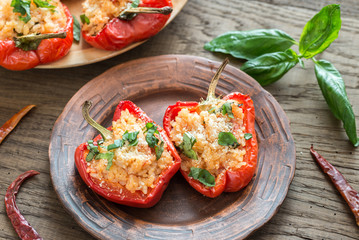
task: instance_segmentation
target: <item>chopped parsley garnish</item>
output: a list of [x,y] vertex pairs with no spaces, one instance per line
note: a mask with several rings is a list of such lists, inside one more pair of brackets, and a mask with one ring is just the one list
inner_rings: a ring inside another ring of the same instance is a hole
[[199,168],[193,167],[191,167],[190,172],[188,175],[188,176],[193,178],[197,180],[203,184],[210,187],[214,187],[215,185],[215,177],[210,173],[207,170]]
[[179,147],[183,154],[189,158],[196,160],[198,159],[198,157],[196,153],[192,148],[196,142],[197,141],[195,137],[189,132],[185,132],[183,135],[183,141],[179,146]]
[[84,24],[87,23],[85,24],[90,24],[90,21],[88,17],[84,14],[80,15],[81,22]]
[[245,133],[244,136],[245,140],[248,140],[252,138],[253,137],[251,133]]
[[220,132],[218,136],[218,144],[224,146],[229,146],[235,148],[239,146],[239,144],[237,140],[233,134],[234,133],[228,132]]

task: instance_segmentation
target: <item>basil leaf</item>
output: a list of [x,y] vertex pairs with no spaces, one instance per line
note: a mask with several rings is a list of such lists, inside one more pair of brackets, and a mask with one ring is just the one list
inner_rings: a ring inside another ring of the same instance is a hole
[[131,4],[132,9],[133,8],[137,8],[139,6],[140,2],[140,0],[133,0]]
[[228,132],[220,132],[218,136],[218,144],[224,146],[230,146],[234,148],[238,147],[239,145],[238,141],[237,140],[233,134],[234,133]]
[[308,22],[305,26],[302,33],[300,40],[299,46],[299,50],[303,57],[310,58],[324,51],[338,36],[339,31],[341,27],[340,10],[340,5],[336,4],[332,4],[325,7]]
[[215,38],[211,42],[204,44],[204,49],[209,51],[230,54],[234,57],[239,58],[250,60],[260,56],[267,53],[278,52],[284,51],[290,48],[295,42],[295,40],[283,31],[275,29],[258,29],[260,30],[244,31],[235,31],[226,33]]
[[124,145],[124,141],[121,139],[116,139],[113,144],[108,145],[106,148],[108,151],[122,147]]
[[196,142],[196,138],[189,132],[185,132],[183,136],[183,141],[179,146],[183,154],[189,158],[196,160],[198,159],[198,157],[196,153],[192,148]]
[[298,63],[298,56],[293,50],[289,49],[284,52],[269,53],[261,56],[252,60],[246,61],[240,69],[245,72],[251,76],[259,82],[263,87],[278,80],[286,73]]
[[203,184],[210,187],[214,187],[215,185],[215,177],[206,170],[204,169],[193,167],[191,167],[190,172],[188,176],[193,178],[197,180]]
[[49,9],[57,8],[53,5],[52,5],[46,1],[40,0],[33,0],[33,1],[37,7],[42,8],[51,8]]
[[112,163],[114,157],[114,153],[112,152],[105,152],[107,153],[102,153],[98,154],[95,158],[95,160],[104,159],[108,161],[107,163],[107,167],[106,170],[109,170],[112,165],[113,161]]
[[74,21],[73,26],[73,37],[76,42],[79,42],[80,41],[81,33],[81,27],[79,22],[75,16],[73,14],[72,16]]
[[223,115],[228,114],[229,119],[230,118],[234,118],[234,116],[232,110],[231,103],[229,102],[227,102],[223,104],[221,108],[222,109],[222,113]]
[[145,138],[150,148],[153,148],[158,144],[159,140],[154,134],[156,133],[159,134],[157,127],[154,123],[151,122],[147,123],[146,124],[146,131],[144,133],[148,132],[147,133]]
[[159,160],[160,159],[162,154],[164,150],[164,143],[165,142],[161,141],[160,145],[157,145],[155,146],[156,160]]
[[129,142],[129,146],[136,146],[138,143],[137,135],[139,134],[139,131],[132,132],[130,133],[126,130],[124,134],[123,135],[122,139],[123,141],[127,141]]
[[96,154],[92,151],[89,151],[89,152],[86,157],[86,161],[88,162],[92,161]]
[[315,72],[318,82],[323,95],[331,111],[335,117],[343,122],[343,126],[349,139],[355,147],[359,147],[359,141],[356,130],[355,116],[351,105],[348,99],[346,91],[344,82],[338,70],[329,62],[325,60],[315,61]]
[[19,13],[23,16],[19,16],[20,20],[24,21],[26,23],[31,19],[31,15],[30,10],[31,0],[12,0],[12,1],[10,6],[14,8],[13,11],[15,13]]
[[252,138],[253,137],[251,133],[245,133],[244,136],[245,140],[248,140]]
[[84,24],[87,23],[85,24],[90,24],[90,21],[88,17],[84,14],[82,14],[81,16],[80,14],[80,19],[83,25]]

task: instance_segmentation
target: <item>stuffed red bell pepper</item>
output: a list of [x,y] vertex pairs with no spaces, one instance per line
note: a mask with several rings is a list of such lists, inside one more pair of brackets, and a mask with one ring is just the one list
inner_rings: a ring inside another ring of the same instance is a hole
[[2,0],[0,3],[0,65],[11,70],[24,70],[32,68],[40,64],[44,64],[55,61],[63,57],[67,54],[71,47],[73,39],[73,19],[67,7],[58,0]]
[[226,60],[219,69],[212,81],[209,90],[207,99],[199,103],[195,102],[178,102],[174,105],[168,107],[163,120],[163,125],[167,134],[179,150],[182,161],[180,170],[182,174],[192,187],[201,193],[209,197],[216,197],[223,192],[234,192],[238,191],[247,185],[252,178],[255,172],[257,160],[257,146],[256,135],[254,127],[255,117],[255,112],[252,100],[248,95],[244,95],[238,92],[231,93],[222,99],[215,97],[215,89],[221,72],[229,60]]
[[170,16],[172,9],[172,4],[171,0],[87,0],[83,4],[83,13],[81,16],[81,20],[83,24],[82,29],[83,38],[91,45],[97,48],[108,50],[119,50],[127,46],[132,43],[147,39],[153,36],[162,29]]
[[146,208],[154,205],[159,201],[171,178],[179,169],[181,160],[174,146],[165,133],[163,129],[156,124],[138,107],[133,103],[129,101],[121,101],[117,107],[113,120],[112,127],[107,129],[96,123],[89,115],[90,102],[86,102],[83,106],[83,115],[90,125],[100,131],[101,135],[92,140],[82,144],[76,149],[75,156],[75,163],[80,175],[86,184],[96,193],[109,200],[117,203],[134,207]]

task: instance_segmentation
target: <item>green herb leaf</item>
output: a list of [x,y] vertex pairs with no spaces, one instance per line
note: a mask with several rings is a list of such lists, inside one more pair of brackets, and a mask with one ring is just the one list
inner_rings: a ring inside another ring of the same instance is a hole
[[284,52],[271,53],[265,54],[255,59],[245,62],[241,68],[241,70],[245,72],[251,76],[259,82],[263,87],[278,80],[286,73],[298,63],[298,56],[293,50],[289,49]]
[[340,9],[340,5],[336,4],[332,4],[325,7],[317,14],[306,24],[304,28],[300,39],[299,48],[300,53],[306,58],[310,58],[324,51],[338,36],[339,31],[341,27]]
[[253,137],[251,133],[245,133],[244,136],[245,140],[248,140],[252,138]]
[[191,167],[190,172],[188,176],[193,178],[197,180],[203,184],[210,187],[214,187],[215,185],[215,177],[206,170],[204,169],[193,167]]
[[133,8],[137,8],[139,6],[140,2],[140,0],[133,0],[131,4],[132,9]]
[[205,44],[204,49],[214,52],[219,52],[227,54],[231,54],[233,57],[245,59],[249,60],[254,59],[262,55],[267,53],[278,52],[284,51],[290,48],[295,42],[295,40],[283,31],[275,29],[258,29],[260,30],[244,31],[239,31],[229,32],[219,36],[214,39],[210,42]]
[[122,147],[124,145],[124,141],[121,139],[118,139],[114,140],[114,143],[107,146],[106,148],[108,151]]
[[215,113],[216,108],[214,107],[213,107],[207,111],[210,113]]
[[88,162],[92,161],[96,154],[94,152],[90,151],[89,152],[86,157],[86,161]]
[[109,170],[112,165],[114,156],[114,153],[112,152],[105,152],[107,153],[102,153],[98,154],[95,158],[95,160],[104,159],[108,161],[106,170]]
[[196,138],[189,132],[185,132],[183,136],[183,141],[179,146],[183,154],[189,158],[196,160],[198,159],[198,157],[196,153],[192,148],[196,142]]
[[138,143],[137,135],[139,134],[139,131],[133,132],[130,133],[126,130],[124,134],[123,135],[122,139],[123,141],[127,141],[129,142],[129,146],[136,146]]
[[89,150],[90,150],[87,156],[86,157],[86,161],[88,162],[90,161],[99,153],[98,146],[96,146],[93,144],[93,140],[90,140],[86,143],[88,143],[87,148]]
[[164,150],[164,143],[165,142],[161,141],[160,145],[157,145],[155,146],[156,160],[159,160],[160,159],[162,154]]
[[234,133],[228,132],[220,132],[218,136],[218,144],[224,146],[229,146],[235,148],[239,146],[239,144],[236,138],[233,134]]
[[81,27],[79,22],[75,16],[73,14],[72,16],[74,21],[73,26],[73,37],[76,42],[79,42],[80,41],[81,33]]
[[46,1],[40,0],[33,0],[33,1],[37,7],[42,8],[48,8],[52,9],[57,8],[53,5],[52,5]]
[[153,148],[158,144],[159,140],[154,134],[156,133],[159,134],[158,129],[157,131],[157,126],[151,122],[147,123],[146,124],[146,131],[143,133],[147,133],[145,138],[150,148]]
[[15,13],[19,13],[23,16],[19,16],[20,20],[24,21],[26,23],[31,19],[31,15],[30,10],[31,0],[12,0],[11,4],[10,6],[14,8],[13,11]]
[[82,14],[81,16],[80,14],[80,19],[83,25],[84,24],[87,23],[85,24],[90,24],[90,21],[88,17],[84,14]]
[[359,147],[359,140],[357,135],[356,128],[355,116],[351,105],[347,96],[344,82],[338,70],[329,62],[325,60],[315,61],[315,72],[320,88],[325,99],[331,111],[335,117],[343,122],[343,126],[349,139],[355,147]]
[[234,116],[232,110],[231,102],[227,102],[223,104],[221,108],[222,109],[222,113],[223,115],[228,114],[229,119],[230,118],[234,118]]

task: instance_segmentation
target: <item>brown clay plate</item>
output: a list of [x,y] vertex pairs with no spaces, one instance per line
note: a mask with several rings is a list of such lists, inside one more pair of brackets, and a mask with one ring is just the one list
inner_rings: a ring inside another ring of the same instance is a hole
[[116,106],[120,100],[132,100],[144,110],[153,119],[160,124],[167,106],[179,100],[185,101],[192,100],[197,101],[206,96],[206,92],[210,81],[220,63],[199,57],[179,55],[165,55],[131,61],[114,67],[86,84],[73,96],[56,122],[53,131],[49,148],[51,175],[54,187],[62,203],[79,224],[94,236],[100,239],[240,239],[247,236],[267,222],[277,211],[285,198],[295,170],[295,146],[290,132],[288,119],[276,100],[254,80],[236,68],[228,65],[222,74],[216,93],[223,96],[235,90],[250,95],[254,102],[256,113],[256,121],[255,126],[259,143],[258,165],[255,176],[245,189],[236,193],[225,193],[214,199],[204,197],[189,186],[179,173],[174,176],[159,203],[154,207],[147,209],[138,209],[112,203],[97,195],[84,184],[77,171],[74,162],[74,152],[78,145],[94,137],[97,133],[82,119],[81,106],[85,100],[91,100],[94,104],[89,114],[104,126],[109,126]]
[[[55,62],[47,64],[37,66],[37,68],[50,69],[61,68],[65,68],[85,65],[105,60],[123,53],[128,51],[132,49],[145,42],[145,41],[134,43],[118,51],[109,51],[98,49],[93,47],[88,44],[81,38],[79,43],[74,42],[71,48],[69,53],[63,58]],[[68,7],[70,11],[78,20],[82,12],[82,4],[83,0],[62,0],[63,3]],[[172,0],[173,7],[173,11],[171,14],[171,16],[164,27],[168,25],[178,14],[186,4],[187,0]]]

